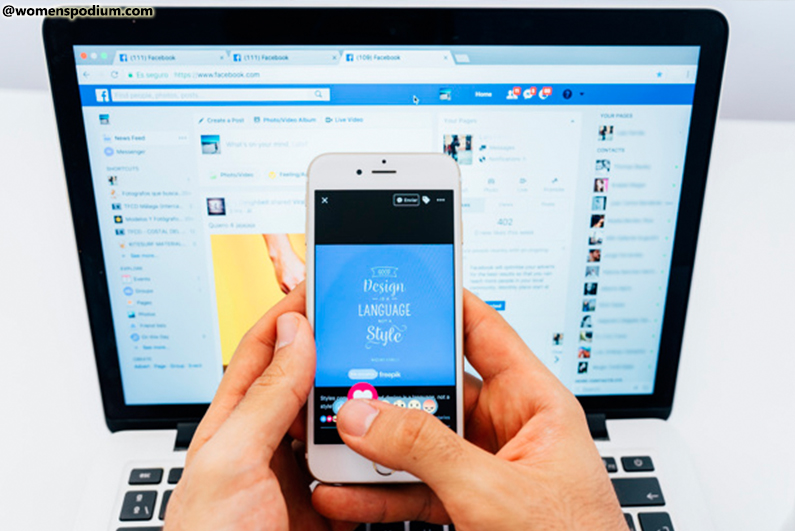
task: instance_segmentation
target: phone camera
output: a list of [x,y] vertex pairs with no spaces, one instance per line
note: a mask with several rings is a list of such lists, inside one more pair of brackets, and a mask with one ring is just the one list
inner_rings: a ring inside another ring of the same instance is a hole
[[356,170],[356,174],[359,175],[363,174],[362,173],[362,171],[363,170],[360,169]]
[[386,159],[383,159],[382,162],[382,164],[386,164],[387,160],[386,162]]

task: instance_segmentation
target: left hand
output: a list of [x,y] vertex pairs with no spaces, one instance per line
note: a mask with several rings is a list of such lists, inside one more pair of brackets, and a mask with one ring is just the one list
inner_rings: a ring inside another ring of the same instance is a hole
[[287,432],[303,439],[305,406],[313,381],[315,369],[315,349],[312,329],[304,316],[305,292],[302,284],[260,319],[241,341],[210,406],[195,434],[187,454],[184,473],[170,499],[164,526],[165,531],[276,530],[332,530],[331,524],[312,508],[310,486],[311,478],[295,457]]

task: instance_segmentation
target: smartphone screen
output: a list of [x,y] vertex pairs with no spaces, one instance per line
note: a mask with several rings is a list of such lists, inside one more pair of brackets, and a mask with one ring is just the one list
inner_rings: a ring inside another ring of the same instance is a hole
[[456,376],[454,207],[452,190],[391,191],[387,190],[315,190],[315,295],[314,320],[317,351],[314,409],[314,444],[343,444],[336,428],[336,414],[346,401],[355,398],[374,398],[401,407],[423,410],[435,416],[451,428],[456,430]]

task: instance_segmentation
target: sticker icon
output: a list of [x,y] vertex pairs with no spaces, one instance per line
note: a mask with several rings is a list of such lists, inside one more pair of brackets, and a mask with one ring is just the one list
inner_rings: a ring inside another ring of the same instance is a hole
[[422,405],[422,409],[426,412],[430,414],[434,414],[438,409],[438,405],[435,399],[429,398],[424,401]]
[[393,405],[398,406],[396,407],[404,408],[406,407],[406,403],[401,399],[397,399],[393,401]]
[[408,409],[416,409],[418,410],[422,408],[420,401],[416,399],[413,399],[408,402]]
[[349,399],[378,399],[378,395],[376,389],[370,384],[366,382],[358,382],[349,389],[347,397]]

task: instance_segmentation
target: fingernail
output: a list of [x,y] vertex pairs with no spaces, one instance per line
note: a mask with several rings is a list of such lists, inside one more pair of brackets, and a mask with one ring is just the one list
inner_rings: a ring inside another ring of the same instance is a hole
[[276,349],[279,349],[292,343],[296,335],[298,328],[298,321],[294,315],[286,314],[282,314],[277,319],[277,338]]
[[349,435],[357,437],[361,437],[365,435],[379,412],[363,399],[352,399],[346,403],[340,412],[341,414],[338,418],[338,422],[337,426],[339,430]]

